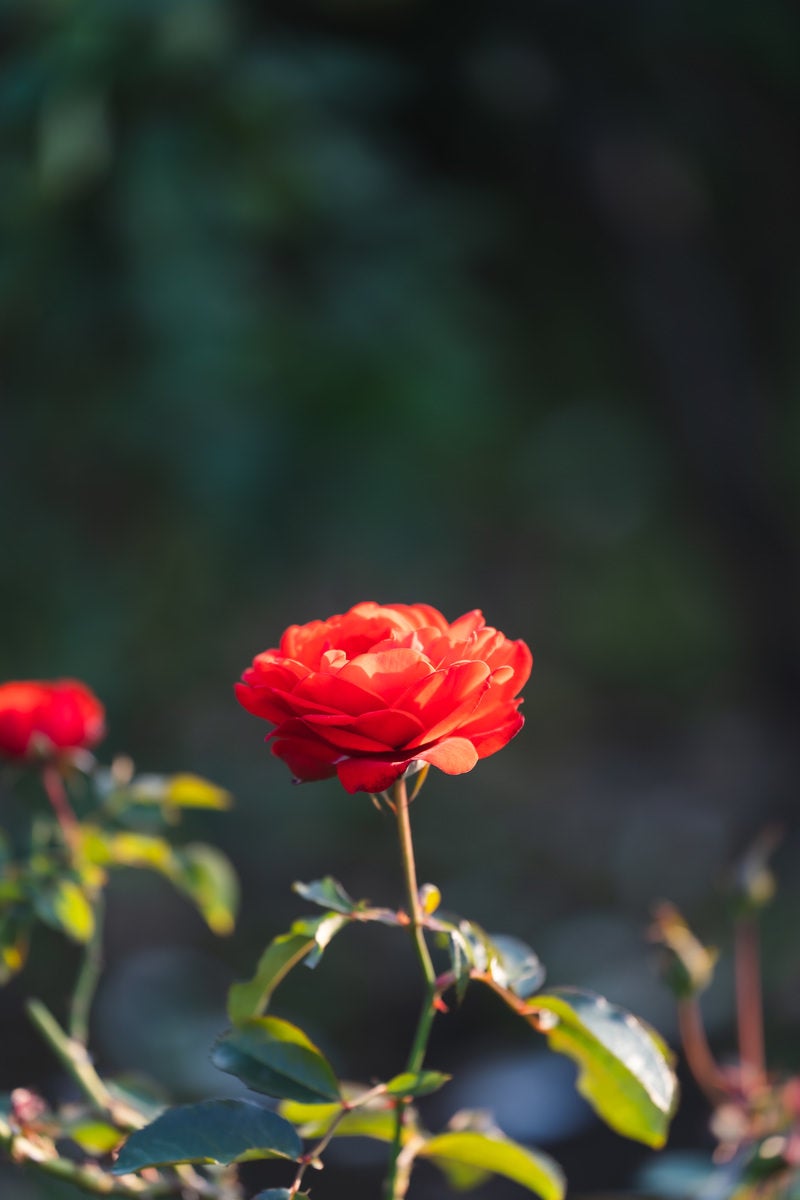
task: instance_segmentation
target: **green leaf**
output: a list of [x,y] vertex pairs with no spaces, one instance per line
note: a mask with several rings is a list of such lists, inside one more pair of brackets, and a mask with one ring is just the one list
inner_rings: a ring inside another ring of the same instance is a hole
[[41,919],[66,933],[74,940],[81,943],[86,943],[91,939],[95,925],[93,909],[86,895],[74,881],[68,878],[63,878],[51,882],[34,895],[34,907]]
[[535,952],[521,940],[507,935],[490,935],[491,955],[489,967],[492,978],[502,987],[506,987],[523,1000],[533,995],[541,986],[545,977],[545,969]]
[[168,806],[184,808],[196,808],[226,810],[232,806],[232,796],[228,791],[199,776],[189,773],[180,773],[167,778],[165,801]]
[[572,1058],[579,1066],[578,1090],[609,1126],[621,1134],[657,1148],[664,1144],[677,1098],[677,1082],[661,1042],[632,1014],[589,992],[565,988],[535,998],[530,1007],[532,1013],[542,1012],[556,1018],[552,1026],[544,1030],[551,1048]]
[[215,848],[204,844],[191,844],[174,852],[171,866],[168,873],[174,884],[194,902],[211,930],[218,935],[227,935],[233,931],[239,899],[239,888],[237,876],[228,858]]
[[307,1197],[308,1193],[291,1193],[287,1188],[271,1188],[257,1194],[252,1200],[292,1200],[293,1196]]
[[424,1071],[417,1073],[405,1072],[394,1077],[385,1084],[387,1094],[398,1097],[419,1097],[429,1094],[438,1090],[452,1078],[450,1075],[435,1071]]
[[355,911],[358,905],[348,894],[340,883],[331,876],[327,876],[320,880],[312,881],[308,883],[296,882],[292,885],[292,889],[299,895],[310,902],[339,913],[349,914]]
[[712,982],[718,953],[715,949],[706,946],[695,936],[676,907],[670,903],[664,901],[655,909],[653,926],[650,931],[650,938],[665,948],[664,974],[667,984],[678,998],[687,998],[698,994],[707,989]]
[[304,965],[313,969],[319,962],[325,949],[335,935],[348,923],[348,919],[345,915],[335,912],[328,912],[322,916],[314,918],[301,918],[292,925],[291,932],[313,936],[316,946],[306,958]]
[[289,932],[277,937],[269,944],[259,960],[255,974],[251,980],[235,984],[230,988],[228,995],[228,1014],[233,1024],[238,1025],[260,1015],[267,1006],[274,991],[292,968],[310,953],[316,944],[314,936]]
[[14,907],[0,918],[0,985],[4,985],[23,968],[27,959],[30,941],[30,932],[33,916],[28,908]]
[[114,1126],[102,1121],[88,1117],[79,1119],[67,1126],[65,1130],[69,1137],[74,1141],[89,1155],[97,1157],[107,1154],[117,1146],[125,1135]]
[[164,838],[130,832],[108,833],[95,826],[84,826],[82,833],[81,849],[87,860],[99,866],[123,866],[152,868],[168,875],[172,862],[172,848]]
[[94,825],[83,829],[81,849],[87,862],[100,866],[122,866],[157,870],[194,903],[213,932],[224,936],[232,931],[238,904],[238,879],[227,857],[213,847],[201,843],[192,844],[174,850],[166,839],[156,836],[129,832],[107,833]]
[[429,1158],[450,1176],[457,1187],[471,1187],[482,1181],[487,1172],[503,1176],[534,1192],[544,1200],[561,1200],[565,1193],[565,1179],[559,1166],[546,1155],[532,1151],[504,1138],[471,1131],[459,1132],[447,1132],[429,1139],[418,1152],[418,1156]]
[[229,1164],[247,1159],[279,1156],[297,1161],[302,1153],[302,1144],[293,1127],[280,1116],[249,1101],[228,1100],[211,1100],[167,1110],[148,1126],[131,1134],[120,1151],[111,1173],[121,1175],[151,1167],[191,1162]]
[[[342,1118],[335,1131],[335,1137],[348,1137],[361,1136],[387,1143],[393,1142],[396,1122],[394,1110],[385,1106],[381,1107],[367,1105],[349,1112]],[[279,1105],[279,1113],[296,1126],[303,1137],[317,1139],[326,1135],[332,1124],[341,1112],[341,1104],[300,1104],[286,1100]],[[405,1141],[413,1131],[406,1127]]]
[[199,776],[187,772],[170,776],[151,774],[139,776],[126,786],[115,788],[110,795],[119,803],[146,806],[162,806],[166,808],[192,808],[222,810],[230,808],[232,801],[231,793]]
[[340,1096],[339,1084],[327,1060],[301,1030],[287,1021],[269,1017],[252,1019],[234,1028],[219,1039],[212,1052],[212,1060],[219,1069],[236,1076],[252,1089],[275,1097],[309,1103],[321,1100],[338,1100]]
[[295,922],[289,932],[273,939],[261,956],[252,980],[232,985],[228,995],[228,1014],[233,1024],[238,1025],[262,1014],[267,1007],[274,991],[292,968],[305,959],[308,966],[314,967],[332,938],[348,923],[347,917],[337,912],[329,912],[314,918],[302,918]]

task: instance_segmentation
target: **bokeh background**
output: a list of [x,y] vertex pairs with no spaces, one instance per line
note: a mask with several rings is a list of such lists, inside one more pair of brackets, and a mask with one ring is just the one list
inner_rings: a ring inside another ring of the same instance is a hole
[[[0,9],[0,337],[2,345],[0,677],[82,676],[107,701],[111,728],[104,755],[127,750],[144,770],[195,769],[235,792],[235,812],[190,820],[186,833],[219,841],[241,870],[245,909],[235,936],[221,944],[159,880],[119,875],[113,884],[105,982],[94,1014],[98,1058],[106,1068],[149,1070],[183,1100],[230,1086],[206,1061],[230,980],[248,973],[260,948],[303,908],[288,884],[333,870],[354,894],[397,904],[401,885],[391,826],[363,797],[346,797],[333,783],[298,789],[262,745],[263,728],[233,703],[232,680],[286,625],[341,611],[362,598],[432,602],[452,618],[473,607],[536,653],[524,731],[511,747],[463,779],[431,778],[415,812],[421,875],[438,883],[450,908],[533,943],[554,982],[590,986],[651,1019],[674,1040],[674,1020],[645,936],[653,901],[668,896],[726,950],[725,874],[734,856],[769,818],[784,821],[780,897],[766,920],[769,1050],[787,1069],[800,1062],[800,842],[794,832],[798,771],[798,616],[800,12],[790,0],[636,3],[629,0],[270,0],[5,0]],[[432,1123],[461,1105],[494,1107],[507,1132],[545,1145],[567,1165],[576,1197],[639,1187],[665,1196],[670,1182],[642,1183],[652,1156],[599,1127],[573,1092],[570,1066],[549,1056],[487,995],[441,1023],[430,1060],[460,1081],[427,1104]],[[279,1009],[308,1028],[345,1075],[393,1074],[407,1047],[418,994],[409,951],[386,936],[353,933],[285,987]],[[31,1083],[57,1092],[60,1080],[22,1021],[22,996],[36,990],[58,1011],[76,961],[70,947],[41,935],[26,977],[0,995],[0,1087]],[[684,1170],[709,1153],[705,1110],[689,1084],[672,1141]],[[315,1198],[377,1194],[376,1174],[349,1155],[315,1184]],[[706,1008],[716,1048],[734,1045],[725,956]],[[73,1200],[73,1194],[2,1169],[3,1200]],[[420,1171],[419,1200],[443,1189]],[[516,1192],[493,1182],[480,1195],[500,1199]]]

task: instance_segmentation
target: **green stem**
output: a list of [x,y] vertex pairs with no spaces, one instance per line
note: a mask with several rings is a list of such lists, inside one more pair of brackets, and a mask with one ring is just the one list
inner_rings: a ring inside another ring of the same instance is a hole
[[97,898],[94,909],[95,924],[93,934],[86,946],[83,960],[71,1002],[69,1030],[71,1039],[86,1045],[88,1041],[90,1015],[95,993],[102,973],[103,965],[102,951],[103,935],[104,901],[101,893]]
[[115,1099],[111,1094],[95,1069],[85,1045],[67,1035],[44,1004],[35,999],[29,999],[26,1006],[29,1017],[95,1111],[122,1129],[131,1130],[142,1128],[148,1120],[131,1106]]
[[29,1017],[92,1106],[102,1115],[110,1116],[113,1108],[113,1100],[93,1066],[85,1045],[71,1039],[60,1026],[46,1006],[36,999],[30,999],[26,1006]]
[[33,1168],[51,1177],[62,1180],[91,1195],[103,1197],[125,1197],[144,1200],[160,1200],[167,1197],[184,1197],[188,1200],[230,1200],[241,1195],[238,1190],[227,1190],[224,1182],[219,1189],[193,1172],[191,1179],[178,1174],[175,1179],[151,1181],[132,1175],[115,1178],[94,1164],[84,1164],[59,1156],[51,1142],[26,1133],[16,1131],[0,1116],[0,1146],[6,1148],[13,1162]]
[[[423,1065],[431,1029],[436,1013],[434,1002],[437,994],[436,975],[424,935],[424,915],[420,904],[409,812],[409,801],[405,781],[401,779],[393,787],[393,800],[396,816],[413,942],[426,987],[423,1004],[405,1070],[411,1073],[418,1073]],[[408,1171],[399,1171],[398,1162],[402,1148],[406,1103],[398,1098],[394,1136],[390,1153],[389,1168],[384,1190],[385,1200],[403,1200],[408,1186]]]
[[348,1114],[367,1104],[374,1099],[386,1093],[386,1088],[385,1084],[380,1084],[362,1095],[356,1100],[342,1105],[340,1112],[336,1115],[325,1133],[311,1150],[303,1155],[294,1181],[289,1190],[292,1197],[297,1195],[308,1167],[317,1162],[335,1135],[340,1124]]
[[15,1132],[4,1119],[0,1117],[0,1145],[7,1147],[13,1161],[30,1166],[50,1176],[63,1180],[92,1195],[107,1196],[145,1197],[149,1200],[179,1194],[179,1185],[172,1183],[151,1184],[134,1177],[116,1179],[95,1166],[86,1166],[58,1156],[52,1146],[24,1134]]

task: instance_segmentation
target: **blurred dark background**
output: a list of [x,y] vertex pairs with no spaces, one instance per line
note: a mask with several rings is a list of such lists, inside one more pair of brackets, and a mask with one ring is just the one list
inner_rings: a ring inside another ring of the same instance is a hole
[[[129,874],[113,882],[107,978],[96,1005],[96,1045],[104,1067],[148,1070],[184,1100],[229,1087],[206,1061],[229,981],[248,972],[262,946],[304,908],[288,885],[333,870],[354,894],[398,904],[401,884],[391,826],[369,804],[326,783],[298,790],[262,745],[263,727],[234,704],[231,682],[288,624],[328,615],[365,598],[435,603],[452,619],[470,607],[535,650],[523,734],[465,778],[431,778],[414,813],[422,877],[438,882],[448,907],[532,942],[548,965],[550,982],[590,986],[651,1019],[674,1041],[674,1020],[644,935],[653,901],[668,896],[724,951],[726,865],[768,818],[784,821],[780,897],[767,919],[769,1050],[787,1069],[800,1063],[800,840],[795,834],[800,637],[798,617],[800,10],[789,0],[713,3],[564,0],[272,0],[5,0],[0,7],[0,324],[3,399],[0,451],[2,678],[82,676],[108,704],[110,731],[103,756],[128,750],[144,770],[195,769],[235,792],[235,812],[191,819],[186,833],[220,842],[241,870],[245,909],[236,936],[221,944],[164,884]],[[427,1103],[428,1120],[443,1123],[456,1106],[494,1107],[507,1132],[549,1147],[567,1166],[577,1196],[630,1187],[649,1154],[599,1128],[571,1090],[571,1068],[545,1054],[487,995],[441,1023],[430,1060],[460,1081]],[[282,990],[277,1009],[306,1026],[346,1076],[393,1074],[407,1049],[418,997],[410,952],[388,933],[353,932],[337,942],[314,976],[303,971]],[[0,1085],[59,1086],[21,1017],[22,996],[37,990],[59,1011],[76,959],[70,947],[41,935],[28,974],[1,996]],[[686,1170],[709,1149],[705,1110],[689,1084],[672,1142]],[[351,1155],[314,1184],[319,1200],[378,1191]],[[713,1039],[722,1054],[733,1045],[726,969],[706,1003]],[[71,1197],[3,1168],[3,1200]],[[443,1193],[420,1169],[419,1200]],[[480,1195],[510,1198],[515,1189],[492,1183]]]

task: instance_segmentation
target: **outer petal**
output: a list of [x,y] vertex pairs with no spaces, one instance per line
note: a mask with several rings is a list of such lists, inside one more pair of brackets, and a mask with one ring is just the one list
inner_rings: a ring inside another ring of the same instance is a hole
[[289,737],[278,737],[271,745],[271,752],[288,765],[296,781],[300,782],[313,781],[333,777],[336,773],[334,761],[340,752],[306,739]]
[[416,757],[428,762],[448,774],[454,775],[469,772],[476,764],[479,757],[471,741],[461,737],[450,737],[425,750],[419,752]]
[[405,771],[412,759],[407,759],[389,761],[366,758],[349,758],[338,764],[336,770],[340,781],[348,792],[364,791],[374,793],[384,791],[393,785]]
[[515,711],[503,719],[501,723],[490,729],[470,729],[469,734],[469,739],[476,749],[479,758],[485,758],[503,748],[521,729],[524,723],[524,718],[522,714]]

